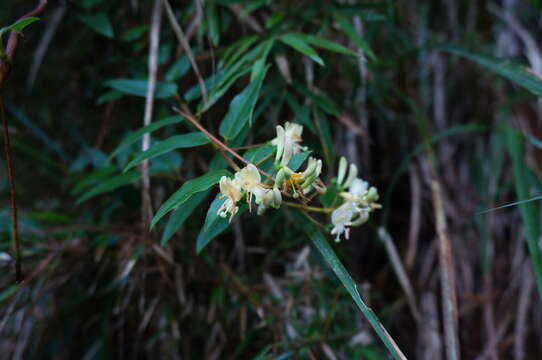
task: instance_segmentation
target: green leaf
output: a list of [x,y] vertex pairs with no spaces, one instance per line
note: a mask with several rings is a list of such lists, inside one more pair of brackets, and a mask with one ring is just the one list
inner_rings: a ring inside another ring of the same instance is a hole
[[214,46],[217,46],[219,42],[220,28],[216,6],[213,1],[207,1],[205,5],[206,18],[207,22],[209,36]]
[[280,37],[280,40],[291,47],[303,54],[307,56],[317,63],[322,66],[324,65],[323,59],[319,56],[315,50],[306,43],[302,36],[297,33],[287,33]]
[[22,34],[22,32],[26,27],[32,23],[41,20],[37,17],[28,17],[19,20],[12,24],[6,27],[0,28],[0,36],[5,32],[12,30],[18,32],[16,33]]
[[[526,238],[530,257],[532,262],[533,269],[536,279],[539,295],[542,300],[542,259],[540,249],[538,245],[538,239],[540,234],[539,211],[536,203],[532,202],[523,202],[518,204]],[[529,196],[528,169],[523,159],[521,135],[514,130],[508,127],[502,127],[509,152],[512,160],[515,188],[517,197],[521,199],[527,199]]]
[[103,193],[112,191],[118,188],[131,184],[135,182],[139,179],[140,175],[139,171],[133,169],[133,171],[118,175],[111,178],[102,182],[85,193],[76,200],[78,204],[83,202],[93,197]]
[[289,162],[288,165],[289,168],[294,171],[297,171],[299,168],[311,153],[313,151],[307,151],[296,154],[292,157]]
[[93,185],[102,181],[110,175],[116,172],[117,168],[112,166],[108,167],[102,168],[96,170],[89,174],[82,177],[74,186],[71,191],[71,194],[76,195],[83,191],[87,188]]
[[140,26],[134,27],[124,32],[120,35],[120,39],[127,42],[136,40],[140,38],[149,30],[149,26],[147,25],[142,25]]
[[361,297],[353,280],[348,272],[341,262],[328,242],[317,228],[311,222],[305,222],[304,230],[313,243],[345,288],[355,303],[386,347],[392,356],[396,359],[407,359],[397,345],[383,326],[375,314],[364,302]]
[[330,128],[329,123],[326,117],[322,112],[316,111],[316,123],[321,142],[324,150],[324,154],[326,161],[326,163],[331,164],[334,162],[333,141]]
[[184,55],[179,57],[171,66],[166,73],[164,79],[168,82],[172,82],[178,80],[186,74],[190,68],[190,64],[188,56]]
[[358,48],[362,49],[367,56],[373,59],[376,58],[372,50],[369,45],[361,36],[355,29],[349,21],[348,19],[338,14],[335,14],[335,19],[343,31],[349,38]]
[[[127,94],[132,95],[143,97],[146,97],[148,82],[147,80],[129,79],[112,79],[104,82],[103,85],[114,89]],[[177,92],[177,85],[173,83],[167,82],[157,82],[156,85],[155,98],[166,98],[174,96]]]
[[200,132],[193,132],[185,134],[173,136],[163,141],[158,142],[152,145],[150,148],[143,152],[137,154],[136,157],[129,162],[124,169],[124,173],[145,160],[153,158],[161,155],[176,149],[193,147],[208,144],[210,141],[206,135]]
[[542,97],[542,80],[530,69],[507,59],[502,59],[487,55],[481,54],[471,50],[454,45],[448,44],[440,44],[433,47],[437,49],[460,56],[472,61],[510,80],[519,86],[524,88],[539,97]]
[[[230,105],[228,112],[220,125],[219,132],[226,139],[232,140],[246,126],[247,122],[251,123],[254,110],[264,78],[266,74],[268,67],[263,68],[256,77],[247,87],[234,97]],[[255,64],[253,69],[259,69],[261,61],[257,61]]]
[[356,56],[357,58],[358,54],[356,52],[343,46],[339,44],[317,36],[307,34],[303,34],[299,33],[298,35],[306,42],[312,45],[331,51],[348,55]]
[[257,163],[274,153],[276,149],[276,146],[269,144],[265,144],[260,146],[252,148],[248,150],[243,154],[243,158],[245,158],[248,162],[253,163]]
[[80,15],[79,18],[83,23],[99,34],[109,38],[113,38],[114,32],[112,25],[109,19],[105,13],[99,13],[94,15]]
[[0,291],[0,303],[4,302],[5,301],[15,294],[20,288],[20,286],[18,285],[13,285],[9,287],[8,287],[4,290]]
[[146,133],[150,133],[163,127],[172,124],[180,122],[183,120],[183,116],[175,115],[152,123],[149,125],[141,128],[131,133],[123,139],[119,145],[112,152],[108,159],[110,159],[119,154],[120,152],[128,147],[142,137]]
[[[198,236],[196,243],[196,253],[198,254],[202,251],[204,247],[208,245],[212,239],[224,232],[230,225],[227,218],[222,218],[217,215],[218,210],[225,200],[220,198],[220,194],[218,194],[211,204],[206,217],[205,222]],[[241,214],[245,211],[247,207],[246,205],[242,205],[239,210],[237,216]]]
[[197,178],[188,181],[183,184],[180,189],[175,192],[172,196],[165,201],[155,215],[151,222],[151,230],[161,218],[174,209],[180,206],[197,193],[205,191],[218,182],[222,176],[232,177],[231,173],[226,170],[215,170],[207,173]]
[[161,241],[161,246],[166,246],[169,240],[177,231],[200,203],[208,196],[210,191],[206,191],[198,193],[189,199],[181,206],[174,210],[169,217],[162,236]]

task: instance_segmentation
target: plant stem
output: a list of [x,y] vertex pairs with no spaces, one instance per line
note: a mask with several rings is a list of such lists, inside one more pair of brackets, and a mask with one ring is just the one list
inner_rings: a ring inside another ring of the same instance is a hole
[[12,234],[15,247],[16,259],[15,265],[16,279],[18,283],[22,281],[21,258],[21,249],[18,234],[17,206],[16,201],[16,190],[14,177],[10,143],[7,120],[5,114],[2,96],[0,94],[0,115],[2,119],[4,146],[5,154],[8,172],[8,177],[10,189],[11,205]]
[[326,213],[330,213],[334,211],[334,209],[330,208],[325,208],[309,206],[302,204],[285,201],[283,201],[282,204],[290,207],[297,208],[308,211],[315,212]]

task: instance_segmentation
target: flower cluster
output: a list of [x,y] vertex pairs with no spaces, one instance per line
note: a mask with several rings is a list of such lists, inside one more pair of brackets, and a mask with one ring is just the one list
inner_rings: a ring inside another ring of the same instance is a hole
[[380,205],[376,203],[379,197],[376,187],[369,187],[367,182],[357,177],[358,172],[357,168],[354,164],[350,164],[347,177],[346,175],[348,164],[346,159],[342,157],[339,164],[339,171],[337,180],[339,188],[348,191],[343,191],[339,194],[344,200],[343,204],[334,210],[331,215],[333,227],[331,234],[336,236],[335,241],[339,242],[342,234],[344,234],[347,240],[349,237],[349,227],[363,225],[369,218],[370,212],[381,207]]
[[[228,216],[230,222],[239,210],[239,202],[245,197],[251,211],[253,202],[258,205],[257,214],[261,215],[270,207],[277,209],[281,206],[283,196],[300,199],[302,208],[315,197],[310,194],[314,191],[321,194],[326,193],[327,189],[319,177],[322,172],[322,160],[310,156],[303,171],[297,172],[288,167],[293,156],[308,149],[301,145],[303,128],[300,124],[286,122],[284,127],[280,125],[276,127],[277,135],[270,143],[276,146],[274,173],[262,183],[261,171],[253,164],[249,164],[235,173],[233,179],[223,176],[220,180],[221,197],[226,199],[216,214],[224,218]],[[332,234],[338,242],[343,234],[348,240],[350,227],[361,225],[367,221],[371,212],[381,207],[376,202],[378,198],[378,193],[375,187],[369,187],[368,183],[358,177],[358,168],[353,164],[348,165],[347,161],[343,156],[340,160],[337,181],[339,192],[333,195],[340,199],[341,205],[333,209],[320,209],[326,212],[331,211]]]
[[222,196],[227,198],[217,212],[218,215],[224,218],[230,213],[230,223],[240,207],[236,204],[245,196],[250,209],[254,197],[254,201],[258,206],[258,215],[262,214],[268,207],[272,207],[276,208],[280,207],[282,200],[280,190],[267,188],[261,181],[261,176],[256,166],[252,164],[247,165],[247,166],[235,173],[234,179],[222,176],[219,183]]

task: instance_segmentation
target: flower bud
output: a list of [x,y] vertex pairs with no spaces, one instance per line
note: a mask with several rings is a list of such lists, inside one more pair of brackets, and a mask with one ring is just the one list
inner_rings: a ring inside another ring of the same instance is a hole
[[348,166],[346,158],[344,156],[340,158],[338,174],[338,176],[337,180],[339,185],[341,184],[346,174],[347,166]]
[[357,177],[358,171],[357,166],[354,164],[350,164],[349,172],[348,176],[343,185],[344,189],[345,188],[349,187],[353,180]]
[[285,173],[284,168],[281,168],[278,172],[275,179],[274,186],[275,188],[279,188],[282,187],[282,186],[286,180],[286,176]]
[[370,187],[368,190],[367,194],[365,195],[365,199],[368,203],[372,203],[378,200],[379,198],[379,196],[376,188],[374,187]]

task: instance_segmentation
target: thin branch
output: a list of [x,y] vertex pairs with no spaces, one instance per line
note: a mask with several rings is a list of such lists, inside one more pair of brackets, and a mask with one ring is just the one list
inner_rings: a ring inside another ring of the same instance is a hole
[[179,24],[176,19],[168,0],[164,0],[164,5],[172,28],[180,44],[183,48],[187,55],[198,80],[199,85],[202,95],[205,107],[207,107],[208,99],[207,94],[207,90],[203,79],[200,72],[189,44]]
[[10,143],[7,120],[5,114],[2,96],[0,94],[0,115],[2,119],[4,146],[5,154],[8,172],[8,177],[10,189],[11,205],[12,234],[15,247],[16,259],[15,267],[16,273],[16,282],[22,281],[21,258],[21,252],[20,241],[18,235],[18,230],[17,211],[15,179],[14,178]]
[[326,213],[330,213],[334,211],[334,209],[330,208],[325,208],[309,206],[303,204],[285,201],[283,201],[282,204],[289,207],[298,208],[306,211],[315,212]]
[[[247,165],[252,164],[243,157],[226,145],[213,135],[199,123],[191,113],[187,106],[183,104],[183,110],[174,107],[173,110],[178,113],[184,117],[190,122],[200,131],[206,135],[213,143],[223,150],[231,154],[236,158],[242,162]],[[271,175],[262,170],[258,168],[258,170],[261,174],[270,179],[273,179]]]
[[[158,66],[158,54],[160,38],[160,30],[162,18],[162,0],[157,0],[154,5],[152,15],[150,36],[149,59],[148,61],[149,75],[144,117],[144,127],[151,124],[154,102],[154,95],[156,87],[157,72]],[[141,165],[142,173],[142,212],[143,228],[146,229],[152,216],[152,210],[150,194],[149,159],[143,161]],[[142,152],[146,151],[150,145],[150,135],[148,132],[144,134],[142,141]]]
[[446,217],[440,183],[435,177],[431,182],[433,201],[438,237],[441,285],[442,289],[443,319],[445,338],[445,346],[448,360],[456,360],[460,359],[458,332],[458,323],[457,300],[455,280],[454,265],[451,242],[448,233]]

